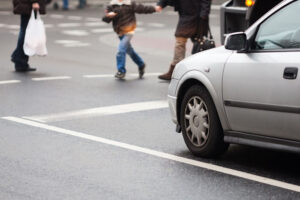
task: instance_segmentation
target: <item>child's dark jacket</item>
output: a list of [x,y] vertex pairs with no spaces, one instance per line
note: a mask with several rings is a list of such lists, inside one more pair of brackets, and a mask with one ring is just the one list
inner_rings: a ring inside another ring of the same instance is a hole
[[115,17],[111,18],[104,16],[102,20],[105,22],[110,23],[112,20],[114,31],[119,35],[121,35],[134,31],[136,27],[136,20],[135,13],[142,14],[147,14],[154,13],[156,9],[152,6],[145,6],[141,4],[137,4],[133,2],[129,5],[111,5],[107,7],[107,11],[110,12],[114,12],[118,14]]

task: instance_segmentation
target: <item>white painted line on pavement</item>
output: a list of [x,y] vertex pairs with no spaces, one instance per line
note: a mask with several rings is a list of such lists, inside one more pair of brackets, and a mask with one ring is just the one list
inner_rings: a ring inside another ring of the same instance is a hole
[[10,84],[19,83],[22,81],[18,80],[8,80],[6,81],[0,81],[0,85]]
[[66,44],[62,45],[65,47],[85,47],[90,46],[90,43],[85,43],[80,42],[80,43]]
[[195,160],[174,155],[142,147],[120,142],[91,135],[80,132],[65,129],[36,122],[14,117],[3,117],[3,119],[22,124],[51,131],[88,140],[129,150],[142,153],[153,156],[173,161],[193,166],[225,174],[264,184],[280,188],[297,192],[300,192],[300,186],[260,176],[249,173],[236,170],[216,165]]
[[71,79],[71,77],[67,76],[59,76],[55,77],[46,77],[36,78],[32,78],[33,81],[47,81],[58,80]]
[[51,13],[50,17],[56,19],[63,19],[64,17],[64,15],[52,14]]
[[8,11],[0,11],[0,15],[11,15],[12,13]]
[[53,28],[55,26],[52,24],[44,24],[45,28]]
[[89,33],[85,30],[65,30],[67,31],[62,31],[63,34],[75,36],[86,36],[91,34]]
[[73,27],[79,27],[82,25],[79,23],[62,23],[58,24],[58,27],[64,28]]
[[82,17],[80,16],[68,16],[67,18],[70,20],[82,20]]
[[9,28],[10,29],[20,29],[20,26],[18,25],[6,25],[5,27]]
[[168,105],[167,101],[151,101],[149,102],[143,102],[127,104],[102,107],[73,111],[61,113],[52,114],[48,115],[30,116],[24,116],[24,118],[29,119],[36,121],[41,121],[46,123],[49,122],[62,121],[74,119],[80,119],[84,118],[95,117],[111,115],[128,113],[133,112],[138,112],[142,111],[159,109],[163,109],[168,107]]
[[94,33],[106,33],[113,32],[113,29],[111,28],[105,28],[101,29],[92,29],[91,32]]
[[95,18],[89,17],[85,19],[88,21],[97,22],[101,22],[103,21],[99,18]]
[[0,24],[0,28],[5,27],[7,25],[5,24]]
[[96,27],[100,26],[100,27],[108,25],[102,22],[87,22],[83,25],[90,27]]
[[[87,78],[112,78],[115,76],[112,74],[103,74],[101,75],[85,75],[82,77]],[[145,73],[144,76],[146,77],[157,76],[163,73]],[[131,74],[126,74],[126,76],[133,76],[131,77],[139,76],[139,74],[137,73],[129,73]]]
[[159,23],[148,23],[148,26],[157,28],[161,28],[165,27],[165,24]]

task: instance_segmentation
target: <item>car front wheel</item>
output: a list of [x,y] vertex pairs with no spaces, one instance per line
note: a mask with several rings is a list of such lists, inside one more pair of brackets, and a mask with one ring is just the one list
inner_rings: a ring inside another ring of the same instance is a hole
[[203,86],[197,85],[190,87],[184,96],[181,106],[180,119],[183,135],[184,140],[187,146],[192,153],[197,156],[206,157],[214,157],[219,155],[227,150],[228,146],[223,139],[223,130],[219,120],[218,115],[213,102],[207,90]]

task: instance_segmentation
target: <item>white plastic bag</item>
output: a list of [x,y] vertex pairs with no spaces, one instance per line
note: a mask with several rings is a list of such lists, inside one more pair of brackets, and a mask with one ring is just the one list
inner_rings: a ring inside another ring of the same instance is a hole
[[31,16],[27,27],[25,35],[24,46],[23,46],[25,54],[29,56],[35,56],[33,55],[43,56],[47,55],[46,40],[46,36],[44,24],[42,20],[41,19],[40,14],[41,13],[37,12],[37,16],[35,19],[34,10],[32,10]]

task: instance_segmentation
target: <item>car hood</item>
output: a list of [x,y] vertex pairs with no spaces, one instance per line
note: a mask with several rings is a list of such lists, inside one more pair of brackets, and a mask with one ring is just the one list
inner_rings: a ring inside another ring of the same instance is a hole
[[204,72],[213,68],[215,70],[223,70],[224,65],[233,51],[225,49],[224,46],[223,46],[204,51],[193,55],[186,58],[176,65],[176,67],[173,73],[173,77],[171,78],[177,79],[181,79],[182,76],[186,73],[190,71],[196,70],[197,71]]

